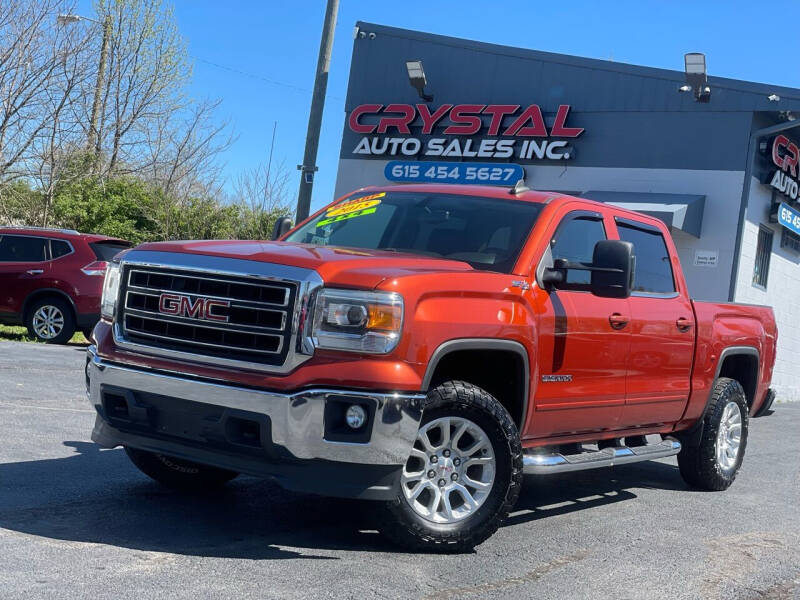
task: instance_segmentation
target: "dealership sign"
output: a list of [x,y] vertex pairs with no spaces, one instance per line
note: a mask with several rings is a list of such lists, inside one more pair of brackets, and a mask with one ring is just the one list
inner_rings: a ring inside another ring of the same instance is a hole
[[[444,104],[434,110],[426,104],[362,104],[352,110],[348,119],[349,130],[362,136],[351,152],[356,155],[441,157],[491,159],[526,159],[565,160],[571,157],[569,140],[580,136],[584,129],[566,126],[571,105],[559,105],[552,126],[548,128],[539,105],[530,105],[524,108],[520,105]],[[419,135],[412,135],[411,124],[419,125]]]
[[800,235],[800,212],[791,208],[786,203],[781,203],[778,210],[778,222],[785,227],[797,234]]
[[384,170],[384,175],[388,181],[427,183],[473,184],[508,186],[525,179],[525,172],[521,165],[506,163],[498,164],[476,163],[409,161],[389,161]]
[[783,135],[777,135],[773,142],[771,155],[773,163],[777,168],[771,177],[769,185],[793,201],[797,201],[800,197],[800,182],[798,178],[798,161],[800,154],[798,146]]

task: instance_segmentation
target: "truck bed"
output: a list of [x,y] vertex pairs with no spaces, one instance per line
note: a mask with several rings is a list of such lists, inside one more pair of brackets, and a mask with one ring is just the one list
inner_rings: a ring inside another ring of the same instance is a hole
[[777,340],[777,328],[772,307],[745,304],[701,302],[692,300],[696,325],[696,349],[692,375],[692,391],[682,423],[694,422],[702,413],[711,386],[718,373],[726,352],[738,348],[750,348],[759,365],[757,381],[752,382],[751,389],[746,389],[752,413],[758,410],[767,394],[774,364]]

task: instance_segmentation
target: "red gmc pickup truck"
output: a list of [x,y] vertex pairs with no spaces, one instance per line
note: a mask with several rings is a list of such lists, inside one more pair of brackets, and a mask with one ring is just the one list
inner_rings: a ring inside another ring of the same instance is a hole
[[103,447],[123,446],[136,467],[166,485],[206,490],[242,474],[270,477],[292,490],[380,501],[383,533],[409,548],[451,552],[469,550],[493,534],[515,504],[525,474],[543,475],[677,456],[680,472],[690,487],[720,491],[732,484],[744,458],[749,418],[767,412],[774,398],[770,385],[776,349],[776,326],[771,308],[691,301],[670,234],[661,221],[630,211],[556,193],[474,186],[404,185],[361,189],[331,204],[291,231],[287,218],[277,222],[276,241],[210,241],[147,243],[123,254],[107,269],[100,321],[88,352],[86,374],[89,399],[98,412],[92,438]]

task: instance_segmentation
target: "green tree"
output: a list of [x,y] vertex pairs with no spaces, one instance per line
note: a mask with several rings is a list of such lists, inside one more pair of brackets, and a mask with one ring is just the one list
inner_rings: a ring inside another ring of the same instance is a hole
[[55,222],[61,226],[76,229],[83,232],[97,233],[125,239],[137,243],[158,238],[158,225],[153,216],[156,212],[155,208],[160,200],[145,183],[134,178],[114,178],[103,181],[93,177],[85,177],[59,186],[55,192],[52,209]]
[[0,224],[25,224],[38,222],[44,207],[44,203],[42,195],[39,191],[31,188],[25,180],[19,180],[11,183],[0,184]]

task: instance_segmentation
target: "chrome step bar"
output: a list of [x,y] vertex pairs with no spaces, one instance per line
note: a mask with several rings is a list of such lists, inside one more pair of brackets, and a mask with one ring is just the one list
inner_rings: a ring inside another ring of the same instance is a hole
[[523,457],[524,474],[546,474],[576,471],[613,466],[651,460],[677,455],[681,449],[680,442],[672,438],[666,438],[660,442],[637,447],[631,447],[623,446],[606,448],[594,451],[587,451],[576,454],[544,453],[526,452]]

